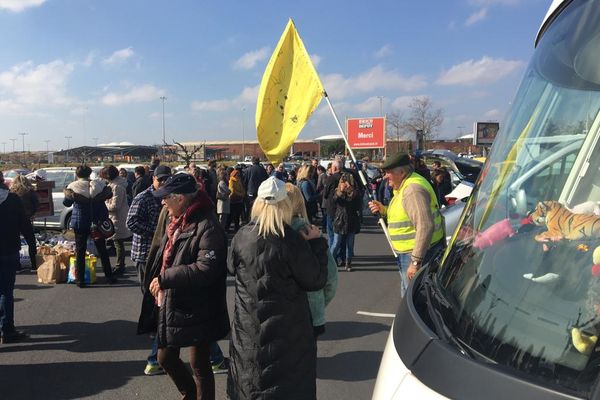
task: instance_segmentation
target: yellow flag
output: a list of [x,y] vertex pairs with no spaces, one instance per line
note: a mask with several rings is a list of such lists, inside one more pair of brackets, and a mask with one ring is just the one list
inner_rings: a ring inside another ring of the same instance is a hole
[[296,30],[293,21],[290,19],[273,53],[264,73],[258,95],[256,114],[256,121],[257,137],[262,150],[271,162],[280,162],[286,155],[310,116],[321,101],[324,90],[317,73],[299,35]]

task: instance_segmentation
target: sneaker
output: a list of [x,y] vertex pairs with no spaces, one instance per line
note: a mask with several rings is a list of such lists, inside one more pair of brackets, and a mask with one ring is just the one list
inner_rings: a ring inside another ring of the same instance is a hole
[[28,334],[22,331],[21,331],[16,330],[12,332],[7,334],[8,333],[3,333],[0,341],[2,344],[13,343],[25,340],[25,339],[30,338]]
[[346,271],[348,272],[352,272],[352,267],[350,263],[346,263],[345,268]]
[[227,373],[229,368],[229,363],[227,358],[224,358],[220,363],[216,364],[212,364],[212,368],[213,374],[220,374]]
[[164,372],[163,368],[158,364],[154,364],[148,363],[145,368],[144,370],[144,374],[148,376],[158,375],[159,374],[163,374]]

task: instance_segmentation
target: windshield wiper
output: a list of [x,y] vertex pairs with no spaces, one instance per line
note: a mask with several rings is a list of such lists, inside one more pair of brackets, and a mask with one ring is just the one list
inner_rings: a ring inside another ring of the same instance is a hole
[[[440,311],[440,307],[450,308],[450,303],[434,288],[435,284],[432,279],[432,275],[430,274],[424,277],[422,282],[424,287],[427,300],[426,303],[428,314],[434,326],[434,329],[439,338],[447,343],[454,345],[462,355],[471,359],[476,358],[472,351],[463,345],[449,329],[444,322]],[[433,301],[435,301],[435,307],[433,302]]]

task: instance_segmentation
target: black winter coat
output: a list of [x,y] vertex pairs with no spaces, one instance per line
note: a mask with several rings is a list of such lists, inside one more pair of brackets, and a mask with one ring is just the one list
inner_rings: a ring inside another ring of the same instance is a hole
[[268,178],[268,175],[265,169],[259,164],[254,164],[250,167],[244,171],[244,177],[247,194],[252,197],[256,197],[260,184]]
[[[0,219],[2,226],[0,229],[0,256],[9,256],[19,252],[21,248],[21,243],[20,234],[27,232],[27,219],[22,201],[16,194],[10,192],[6,189],[0,187]],[[0,265],[0,268],[4,268],[4,265]]]
[[354,197],[349,197],[346,193],[342,193],[339,197],[336,190],[334,193],[334,200],[336,204],[335,215],[334,213],[332,223],[334,230],[334,232],[338,234],[359,233],[360,229],[360,223],[361,201],[360,195],[356,190],[354,193]]
[[[204,202],[208,202],[203,210],[194,214],[193,217],[175,242],[173,249],[175,255],[172,265],[160,274],[160,285],[166,296],[165,304],[158,311],[158,343],[160,349],[167,346],[182,347],[190,346],[202,341],[210,342],[220,340],[228,334],[230,326],[226,302],[226,276],[227,238],[216,217],[212,204],[204,192],[200,192]],[[152,267],[160,269],[168,235],[164,235]]]
[[230,370],[227,387],[228,398],[234,400],[292,400],[297,399],[308,400],[316,398],[316,348],[306,291],[315,291],[324,287],[327,280],[327,244],[324,238],[307,241],[289,227],[285,226],[285,237],[270,236],[267,240],[258,235],[258,229],[251,223],[239,230],[232,242],[228,260],[228,270],[236,276],[235,307],[230,346]]

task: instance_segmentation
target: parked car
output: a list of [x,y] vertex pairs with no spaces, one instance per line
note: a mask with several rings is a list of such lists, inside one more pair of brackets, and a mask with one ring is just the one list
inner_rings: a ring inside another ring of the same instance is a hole
[[[42,217],[34,219],[33,223],[34,227],[41,228],[65,230],[69,229],[72,211],[72,207],[66,207],[63,205],[64,195],[64,188],[76,179],[75,173],[76,167],[51,167],[47,168],[40,168],[46,172],[46,180],[56,182],[52,192],[54,215],[50,217]],[[96,179],[100,170],[104,167],[100,166],[92,166],[92,172],[91,179]]]
[[3,171],[4,181],[5,179],[5,184],[10,187],[11,184],[13,179],[18,175],[26,175],[30,173],[31,173],[31,171],[27,169],[13,169],[11,170]]

